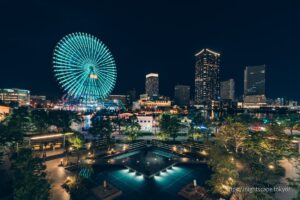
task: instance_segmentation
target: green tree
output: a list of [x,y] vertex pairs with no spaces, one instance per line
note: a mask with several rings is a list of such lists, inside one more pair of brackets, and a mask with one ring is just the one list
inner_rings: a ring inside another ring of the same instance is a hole
[[31,111],[31,118],[33,123],[37,129],[37,131],[41,133],[45,133],[46,132],[48,127],[49,127],[49,119],[48,112],[43,109],[37,109],[39,110],[35,110]]
[[239,122],[235,122],[227,121],[227,124],[222,126],[219,131],[217,135],[218,142],[219,142],[224,145],[225,148],[229,151],[233,151],[236,153],[238,153],[238,151],[243,149],[245,145],[245,141],[248,135],[247,128],[246,126]]
[[123,121],[120,117],[119,119],[119,117],[117,114],[116,119],[115,117],[112,121],[115,125],[116,126],[117,126],[118,133],[120,134],[121,130],[121,125]]
[[196,128],[192,125],[190,125],[189,132],[190,137],[194,140],[192,141],[196,141],[202,138],[203,138],[203,134],[200,130],[199,128]]
[[69,145],[68,145],[69,150],[71,149],[75,151],[77,156],[77,164],[79,160],[79,152],[82,147],[83,147],[84,143],[83,137],[82,136],[78,134],[76,134],[72,135],[72,136],[67,139],[69,140],[67,140]]
[[178,136],[178,132],[181,126],[180,121],[177,115],[166,114],[162,114],[162,115],[159,122],[160,126],[160,131],[168,135],[168,137],[174,138],[173,139],[174,142],[177,136]]
[[219,146],[218,143],[214,145],[213,145],[210,150],[209,152],[210,158],[208,163],[212,168],[214,172],[211,178],[208,182],[208,185],[210,185],[212,189],[211,189],[213,193],[221,195],[224,197],[228,196],[231,192],[231,188],[235,186],[239,175],[236,167],[234,162],[232,162],[232,157],[224,147],[225,146]]
[[29,109],[26,107],[19,107],[21,108],[17,108],[12,111],[12,114],[9,115],[6,122],[8,129],[13,132],[21,132],[25,134],[33,130],[33,126],[31,122],[31,121]]
[[300,127],[300,115],[298,114],[286,114],[288,115],[283,115],[278,117],[276,121],[282,126],[290,130],[290,134],[293,134],[294,129],[298,127]]
[[75,112],[71,111],[61,110],[50,110],[48,114],[49,119],[49,123],[50,125],[54,125],[62,132],[67,132],[71,130],[70,125],[71,127],[72,122],[75,122],[80,123],[82,120],[79,114]]
[[141,128],[138,122],[137,123],[137,119],[136,116],[134,116],[130,117],[126,122],[125,127],[125,135],[128,135],[128,138],[132,141],[136,140],[139,136],[140,130]]
[[111,140],[112,128],[110,119],[107,117],[106,117],[95,115],[92,119],[92,127],[89,129],[89,133],[93,135],[94,137],[103,139],[102,138],[106,139],[106,142],[109,147],[111,144]]
[[[290,146],[291,142],[288,136],[283,131],[283,127],[279,126],[276,124],[270,124],[268,127],[267,132],[259,132],[251,133],[247,131],[247,125],[231,120],[227,120],[222,126],[219,132],[216,136],[215,141],[211,143],[210,156],[210,161],[209,163],[212,168],[214,173],[210,181],[213,191],[224,196],[230,195],[230,187],[272,187],[279,183],[285,172],[279,164],[279,161],[285,158],[289,159],[298,156],[294,149]],[[272,193],[265,193],[263,197],[261,193],[251,193],[248,199],[272,199]],[[242,193],[235,193],[234,195],[236,199],[242,199]],[[227,179],[228,173],[232,179]]]
[[49,194],[50,186],[45,177],[45,166],[40,158],[35,158],[32,154],[31,149],[21,149],[13,160],[14,180],[13,183],[14,186],[13,197],[16,200],[49,200]]
[[244,113],[242,114],[237,115],[232,118],[233,121],[242,123],[246,125],[249,125],[258,120],[257,119],[257,118],[249,114]]

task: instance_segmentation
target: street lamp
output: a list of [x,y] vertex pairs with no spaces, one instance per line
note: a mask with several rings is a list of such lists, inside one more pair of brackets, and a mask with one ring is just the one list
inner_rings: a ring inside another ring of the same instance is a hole
[[275,168],[276,167],[272,164],[269,164],[268,167],[270,170],[274,170]]

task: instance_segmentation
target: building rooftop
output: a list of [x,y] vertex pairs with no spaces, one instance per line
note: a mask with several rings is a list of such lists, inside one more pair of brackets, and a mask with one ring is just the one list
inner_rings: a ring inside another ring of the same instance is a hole
[[217,52],[216,52],[206,48],[207,49],[202,49],[202,50],[195,54],[195,56],[197,56],[203,53],[204,52],[208,52],[214,54],[215,56],[219,56],[221,54]]
[[146,78],[151,77],[156,77],[160,76],[156,73],[150,73],[146,75]]

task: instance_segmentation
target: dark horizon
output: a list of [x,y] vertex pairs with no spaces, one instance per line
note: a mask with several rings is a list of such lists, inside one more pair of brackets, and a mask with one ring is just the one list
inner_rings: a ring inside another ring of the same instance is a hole
[[57,42],[65,35],[74,32],[87,32],[97,37],[107,45],[116,60],[117,68],[117,82],[113,94],[123,94],[135,87],[139,93],[144,93],[145,75],[152,72],[160,73],[160,93],[173,98],[174,86],[178,84],[190,85],[192,94],[194,89],[195,54],[203,48],[208,48],[221,53],[221,80],[232,78],[236,81],[236,92],[239,97],[243,91],[243,72],[246,66],[266,64],[266,94],[267,98],[283,97],[300,100],[300,84],[297,84],[300,62],[297,51],[300,44],[300,12],[300,3],[296,2],[285,3],[265,2],[254,1],[242,2],[235,1],[227,2],[222,1],[179,3],[143,3],[136,1],[129,3],[118,1],[109,2],[92,0],[86,1],[44,1],[36,0],[28,2],[13,2],[6,0],[1,3],[3,10],[1,14],[2,29],[1,33],[2,76],[0,80],[0,88],[19,88],[31,90],[31,94],[47,95],[60,97],[63,93],[53,75],[52,62],[52,53]]

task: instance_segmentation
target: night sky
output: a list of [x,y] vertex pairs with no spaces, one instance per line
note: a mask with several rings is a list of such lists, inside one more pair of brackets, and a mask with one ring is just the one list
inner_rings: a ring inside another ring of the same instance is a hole
[[83,0],[79,1],[29,0],[0,0],[0,20],[1,24],[0,37],[1,65],[0,88],[9,88],[14,87],[28,89],[34,94],[61,96],[62,92],[53,75],[52,64],[52,55],[55,45],[65,35],[74,32],[85,32],[90,33],[101,39],[111,51],[117,63],[118,76],[114,94],[125,94],[130,88],[136,88],[140,94],[144,91],[145,74],[151,72],[158,72],[160,76],[160,94],[173,96],[174,84],[186,84],[194,86],[194,79],[195,53],[203,48],[210,48],[221,53],[221,80],[232,78],[236,80],[238,96],[242,94],[243,84],[243,71],[246,65],[255,65],[266,64],[267,68],[266,72],[267,80],[266,85],[267,97],[286,97],[300,100],[300,3],[296,1],[284,1],[280,4],[272,1],[224,1],[201,0],[197,1],[163,1],[120,1]]

